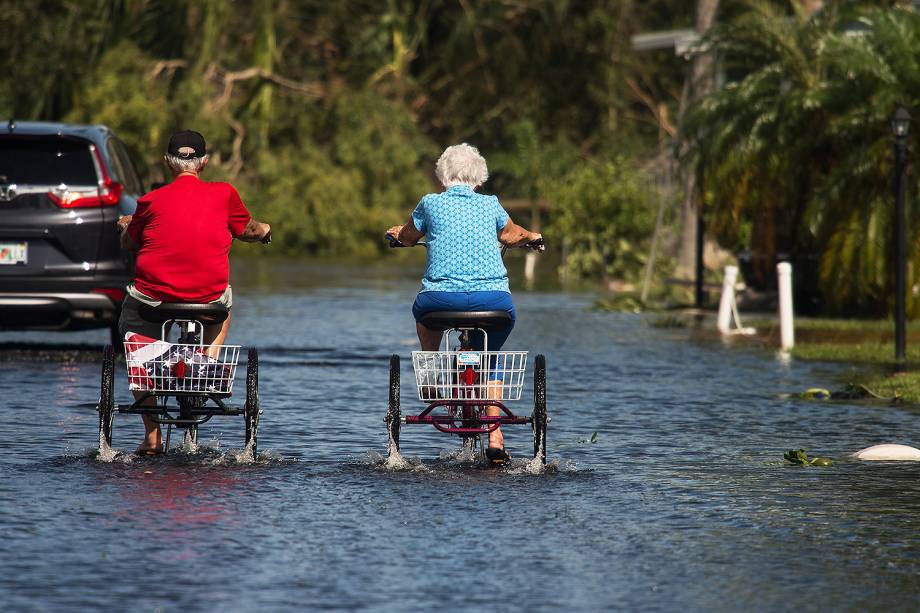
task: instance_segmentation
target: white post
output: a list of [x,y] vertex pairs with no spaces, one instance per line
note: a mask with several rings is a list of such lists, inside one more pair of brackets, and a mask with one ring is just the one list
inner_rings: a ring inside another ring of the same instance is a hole
[[526,287],[529,289],[533,287],[535,276],[535,268],[537,257],[537,253],[532,251],[528,251],[525,256],[525,267],[524,274]]
[[720,303],[717,320],[717,327],[720,333],[725,334],[729,334],[731,330],[732,305],[734,298],[735,287],[737,278],[738,270],[737,266],[726,266],[725,268]]
[[777,265],[779,304],[779,311],[781,338],[781,350],[786,351],[791,350],[794,346],[794,329],[793,310],[792,287],[792,268],[790,264],[786,262],[782,262]]

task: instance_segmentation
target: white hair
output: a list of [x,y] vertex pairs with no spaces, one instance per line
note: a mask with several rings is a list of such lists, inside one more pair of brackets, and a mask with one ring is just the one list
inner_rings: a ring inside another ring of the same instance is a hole
[[446,148],[436,163],[436,176],[445,188],[460,184],[466,185],[475,188],[483,184],[489,177],[485,159],[481,156],[477,148],[466,143],[453,145]]
[[187,172],[192,172],[199,173],[208,161],[210,156],[206,155],[199,157],[183,158],[166,153],[165,158],[166,163],[172,171],[176,173]]

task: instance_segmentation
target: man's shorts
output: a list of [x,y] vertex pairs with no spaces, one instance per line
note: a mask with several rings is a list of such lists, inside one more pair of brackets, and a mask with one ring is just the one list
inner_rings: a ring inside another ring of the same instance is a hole
[[[139,314],[139,306],[145,303],[156,307],[161,303],[139,292],[132,284],[128,288],[127,294],[123,302],[118,327],[122,340],[127,332],[133,332],[156,339],[161,339],[163,324],[145,321]],[[232,289],[229,284],[223,294],[211,303],[225,305],[229,311],[232,307]]]

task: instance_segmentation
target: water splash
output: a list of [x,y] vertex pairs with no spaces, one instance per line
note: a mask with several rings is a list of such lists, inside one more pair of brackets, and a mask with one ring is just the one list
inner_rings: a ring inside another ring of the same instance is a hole
[[405,459],[401,455],[394,441],[391,439],[388,445],[388,452],[383,464],[384,468],[388,470],[404,470],[411,469],[411,464]]
[[546,474],[569,473],[578,471],[577,465],[574,461],[556,458],[544,464],[538,458],[520,459],[512,459],[510,463],[505,467],[504,472],[510,475],[537,475]]
[[188,430],[187,429],[181,445],[177,449],[179,452],[192,455],[199,453],[200,446],[197,441],[193,440]]
[[476,449],[464,447],[452,450],[444,450],[439,453],[439,460],[443,462],[462,464],[478,463],[483,462],[482,454]]
[[100,427],[98,448],[94,450],[96,459],[101,462],[110,463],[114,461],[117,453],[108,443]]
[[[230,463],[242,465],[255,464],[259,462],[260,456],[254,452],[254,441],[249,441],[242,449],[238,450],[231,449],[226,451],[217,463],[218,464]],[[267,454],[263,454],[263,459],[270,459]]]
[[85,449],[81,457],[93,459],[98,462],[109,464],[115,463],[128,464],[134,462],[135,456],[112,447],[104,440],[104,437],[100,436],[99,447],[90,447]]
[[419,458],[404,458],[396,448],[394,444],[391,442],[386,456],[376,451],[368,451],[366,455],[368,463],[387,472],[401,472],[405,471],[414,472],[431,472],[431,469],[425,466]]

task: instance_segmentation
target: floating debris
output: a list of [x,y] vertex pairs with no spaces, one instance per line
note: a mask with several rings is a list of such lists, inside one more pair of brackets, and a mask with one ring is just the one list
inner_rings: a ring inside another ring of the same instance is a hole
[[784,453],[784,459],[794,464],[801,465],[810,465],[824,467],[833,466],[833,462],[830,458],[818,457],[809,458],[803,449],[799,449],[797,450],[789,450]]
[[811,400],[849,400],[872,399],[882,400],[893,403],[901,402],[901,398],[900,394],[890,397],[886,397],[872,391],[864,385],[860,384],[849,383],[842,390],[836,391],[832,391],[822,388],[810,388],[799,394],[799,397]]

